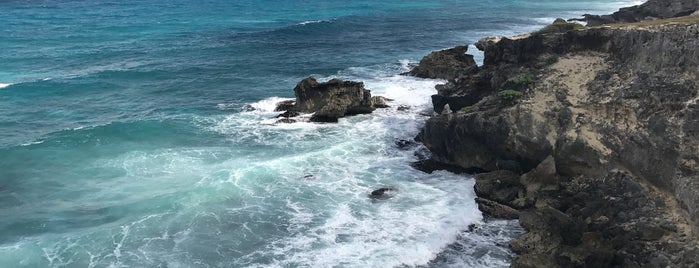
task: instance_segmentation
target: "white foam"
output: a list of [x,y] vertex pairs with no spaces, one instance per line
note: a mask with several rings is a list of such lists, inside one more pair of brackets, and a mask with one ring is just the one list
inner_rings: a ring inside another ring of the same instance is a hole
[[279,102],[290,100],[294,100],[293,99],[287,98],[276,97],[272,97],[253,103],[249,105],[254,108],[254,111],[265,113],[275,112],[274,111],[274,110]]
[[0,83],[0,89],[3,88],[7,87],[13,84],[11,83]]
[[537,18],[533,18],[532,20],[540,24],[550,24],[554,22],[557,18],[551,17],[541,17]]
[[332,21],[324,20],[307,20],[309,21],[304,21],[297,24],[300,25],[304,25],[320,23],[328,23]]
[[[258,185],[262,184],[257,174],[274,173],[274,177],[283,178],[279,185],[294,189],[302,196],[310,195],[314,198],[287,197],[285,208],[290,218],[286,229],[293,234],[269,243],[267,247],[240,259],[253,260],[263,255],[276,260],[267,267],[307,266],[312,267],[330,267],[337,266],[358,267],[414,265],[424,265],[435,258],[448,244],[456,241],[459,232],[470,224],[482,220],[473,200],[473,180],[445,172],[437,172],[431,175],[418,172],[408,167],[408,162],[414,160],[413,152],[396,150],[393,145],[394,138],[409,138],[414,137],[425,118],[419,114],[431,108],[430,96],[436,92],[434,86],[445,81],[395,75],[397,68],[407,69],[410,61],[401,61],[399,65],[372,67],[355,67],[334,76],[317,78],[321,81],[336,78],[363,81],[372,94],[393,99],[388,109],[377,109],[374,113],[343,118],[336,124],[295,123],[291,124],[269,124],[276,103],[288,99],[274,97],[250,104],[256,110],[232,114],[219,122],[213,129],[228,135],[241,144],[261,144],[283,148],[287,147],[296,152],[286,157],[276,156],[267,160],[260,160],[232,172],[229,183],[251,198],[257,195],[276,196],[274,186],[265,187],[266,194],[261,192]],[[372,203],[366,195],[381,185],[398,188],[398,194],[386,202]],[[386,67],[393,71],[393,75],[385,75],[390,71],[374,69]],[[410,106],[408,111],[397,110],[398,106]],[[312,179],[302,179],[308,174],[313,175]]]

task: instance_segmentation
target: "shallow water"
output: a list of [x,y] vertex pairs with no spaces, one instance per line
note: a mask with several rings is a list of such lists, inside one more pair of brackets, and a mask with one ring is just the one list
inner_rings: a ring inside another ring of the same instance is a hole
[[[473,178],[444,172],[424,174],[409,167],[417,149],[400,150],[394,141],[415,137],[430,110],[429,97],[439,81],[398,76],[429,51],[473,42],[484,35],[521,33],[533,30],[556,18],[606,12],[634,1],[344,1],[6,1],[0,2],[0,115],[0,267],[415,267],[506,267],[512,254],[505,247],[507,240],[521,231],[513,221],[484,222],[473,200]],[[389,108],[340,120],[339,124],[274,124],[274,103],[293,96],[294,83],[312,74],[322,80],[337,78],[361,80],[372,93],[394,99]],[[389,186],[399,190],[394,198],[373,202],[367,196],[373,189]],[[397,109],[400,105],[411,107],[405,112]]]

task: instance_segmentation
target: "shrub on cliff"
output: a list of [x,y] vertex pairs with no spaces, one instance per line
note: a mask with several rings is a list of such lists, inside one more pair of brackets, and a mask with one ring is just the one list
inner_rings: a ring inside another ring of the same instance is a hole
[[529,73],[524,72],[511,77],[505,81],[502,85],[502,89],[509,89],[519,91],[525,91],[531,89],[534,85],[536,78],[535,76]]
[[498,92],[498,96],[503,104],[507,106],[511,106],[515,104],[523,95],[523,93],[519,91],[509,89],[505,89]]
[[586,27],[578,23],[568,22],[561,18],[557,19],[551,24],[538,31],[537,31],[532,34],[537,34],[558,33],[567,32],[567,31],[584,29]]

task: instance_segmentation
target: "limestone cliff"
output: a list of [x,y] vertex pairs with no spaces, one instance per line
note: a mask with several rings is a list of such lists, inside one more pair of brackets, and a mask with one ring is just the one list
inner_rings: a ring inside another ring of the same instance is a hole
[[[492,38],[481,40],[477,45],[485,54],[484,65],[463,75],[447,78],[450,82],[437,88],[439,93],[432,97],[436,113],[427,122],[419,137],[432,153],[433,160],[466,168],[476,168],[490,171],[509,170],[508,178],[498,179],[498,174],[480,174],[476,187],[485,211],[493,203],[521,211],[518,217],[528,233],[512,241],[511,248],[522,255],[513,262],[512,267],[698,267],[699,198],[699,17],[675,20],[540,33],[510,38]],[[447,105],[453,113],[442,112]]]
[[625,7],[614,13],[609,15],[593,15],[585,14],[583,20],[587,21],[589,26],[593,26],[612,23],[620,23],[637,22],[656,19],[664,19],[685,16],[695,13],[699,10],[699,0],[648,0],[642,4],[630,7]]

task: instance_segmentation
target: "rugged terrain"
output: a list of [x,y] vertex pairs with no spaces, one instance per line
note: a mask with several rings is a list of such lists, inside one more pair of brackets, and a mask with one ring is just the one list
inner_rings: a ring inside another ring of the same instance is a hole
[[[699,53],[699,17],[685,17],[675,19],[587,28],[578,27],[561,21],[547,29],[524,36],[484,38],[476,46],[485,52],[484,66],[476,66],[471,57],[454,56],[455,51],[466,51],[463,47],[436,52],[425,58],[414,74],[447,79],[448,83],[437,87],[438,93],[432,97],[435,111],[418,137],[432,153],[432,161],[461,168],[489,171],[477,175],[476,191],[480,208],[490,217],[519,218],[521,225],[529,232],[510,242],[510,247],[521,255],[512,262],[512,267],[699,267]],[[448,72],[438,66],[458,66],[460,73]]]
[[588,25],[593,26],[612,23],[620,23],[637,22],[658,19],[664,19],[691,15],[699,10],[699,0],[650,0],[640,5],[623,8],[613,14],[607,15],[592,15],[588,14],[584,15],[584,20],[588,22]]

